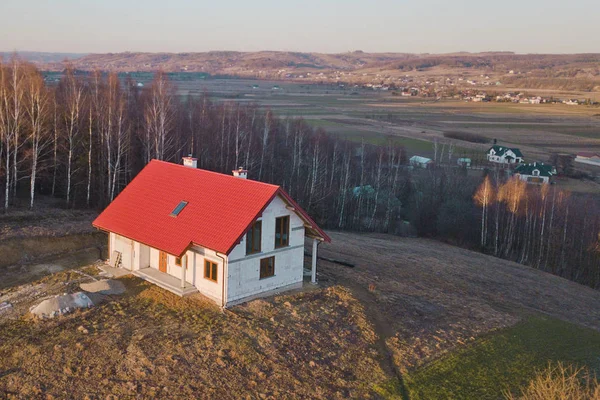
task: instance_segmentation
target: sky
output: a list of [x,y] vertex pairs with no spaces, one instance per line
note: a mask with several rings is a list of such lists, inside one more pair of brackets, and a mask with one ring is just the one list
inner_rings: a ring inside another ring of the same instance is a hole
[[519,53],[567,53],[600,52],[600,0],[502,0],[301,0],[216,0],[0,0],[0,51],[28,51],[94,53],[133,51],[156,52],[198,52],[214,50],[252,51],[271,50],[336,53],[358,50],[370,52],[447,53],[461,51],[513,51]]

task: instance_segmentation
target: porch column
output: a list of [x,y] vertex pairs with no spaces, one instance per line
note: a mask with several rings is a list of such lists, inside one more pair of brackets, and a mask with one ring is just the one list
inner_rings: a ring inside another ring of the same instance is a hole
[[187,256],[185,255],[183,255],[181,261],[182,261],[181,264],[181,288],[183,289],[185,286],[185,279],[187,264]]
[[317,282],[316,277],[317,257],[317,249],[318,243],[317,239],[313,239],[312,252],[312,258],[311,263],[312,261],[311,276],[311,280],[312,284]]

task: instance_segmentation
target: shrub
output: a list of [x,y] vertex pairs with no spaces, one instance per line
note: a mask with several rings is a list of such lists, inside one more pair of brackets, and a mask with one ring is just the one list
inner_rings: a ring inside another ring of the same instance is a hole
[[566,366],[559,362],[555,365],[550,364],[545,370],[539,372],[522,391],[519,396],[515,396],[511,393],[504,393],[507,400],[574,400],[596,400],[600,399],[600,384],[587,368],[578,368],[571,365]]
[[475,133],[463,132],[450,131],[448,132],[444,132],[444,137],[475,143],[488,143],[490,140],[486,137]]

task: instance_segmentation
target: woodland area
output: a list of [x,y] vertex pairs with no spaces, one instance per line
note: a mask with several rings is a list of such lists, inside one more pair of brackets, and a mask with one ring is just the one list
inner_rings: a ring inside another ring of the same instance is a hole
[[490,171],[478,178],[468,177],[463,168],[439,168],[418,172],[406,167],[406,153],[400,145],[377,146],[347,141],[312,128],[301,119],[279,118],[270,110],[259,109],[257,105],[212,101],[208,95],[180,98],[164,73],[157,72],[151,85],[139,89],[130,79],[121,80],[115,72],[83,72],[67,67],[60,83],[49,85],[35,66],[13,58],[0,65],[0,176],[2,208],[6,214],[26,197],[30,208],[35,208],[37,195],[60,197],[68,208],[104,208],[152,158],[179,163],[183,155],[197,156],[200,168],[226,173],[242,165],[249,170],[249,178],[279,184],[326,228],[333,229],[411,234],[433,237],[523,263],[596,288],[600,288],[600,258],[597,249],[600,215],[598,199],[584,195],[572,195],[554,187],[530,187],[521,182]]

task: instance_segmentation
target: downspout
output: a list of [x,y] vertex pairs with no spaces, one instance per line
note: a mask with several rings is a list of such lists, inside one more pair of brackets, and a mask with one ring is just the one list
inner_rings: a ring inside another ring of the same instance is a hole
[[226,271],[226,264],[225,257],[221,256],[218,252],[215,252],[216,256],[220,258],[223,262],[222,264],[223,266],[222,288],[222,306],[221,304],[222,309],[224,309],[226,305],[225,291]]

